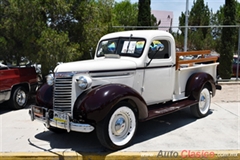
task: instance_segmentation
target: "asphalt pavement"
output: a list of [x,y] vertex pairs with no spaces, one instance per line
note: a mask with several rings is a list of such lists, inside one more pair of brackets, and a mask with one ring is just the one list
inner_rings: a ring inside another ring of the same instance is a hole
[[223,91],[217,91],[216,95],[212,100],[210,114],[206,117],[199,119],[194,118],[191,114],[189,109],[185,109],[178,112],[154,119],[146,122],[140,123],[136,134],[131,145],[123,150],[112,152],[102,147],[98,140],[95,132],[88,134],[72,132],[70,133],[56,134],[49,131],[38,121],[31,121],[28,112],[28,108],[15,111],[8,110],[6,106],[1,105],[0,112],[0,159],[4,160],[7,159],[75,159],[162,159],[176,158],[183,159],[209,158],[222,159],[240,159],[240,87],[239,83],[222,83]]

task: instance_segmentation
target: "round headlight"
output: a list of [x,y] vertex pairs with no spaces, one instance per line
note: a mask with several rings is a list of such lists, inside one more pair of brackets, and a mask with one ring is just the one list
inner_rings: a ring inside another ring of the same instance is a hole
[[46,76],[46,80],[47,84],[51,86],[51,84],[52,86],[54,82],[54,78],[53,74],[50,74]]
[[90,87],[92,83],[92,81],[90,77],[82,76],[80,77],[78,78],[80,79],[77,79],[78,84],[80,88],[84,90],[85,89],[86,89]]

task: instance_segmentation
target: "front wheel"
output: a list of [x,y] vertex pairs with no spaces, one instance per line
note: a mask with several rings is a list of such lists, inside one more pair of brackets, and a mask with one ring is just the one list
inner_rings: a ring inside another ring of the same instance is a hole
[[193,115],[199,118],[205,117],[208,113],[210,108],[211,99],[211,95],[208,88],[206,87],[204,87],[201,91],[199,95],[199,102],[195,105],[190,107],[190,109]]
[[129,144],[133,137],[137,128],[137,123],[136,114],[134,111],[132,106],[128,103],[124,102],[120,102],[119,104],[115,106],[113,110],[110,112],[106,118],[97,124],[97,135],[99,140],[101,144],[109,149],[114,150],[116,150],[121,149],[125,147]]

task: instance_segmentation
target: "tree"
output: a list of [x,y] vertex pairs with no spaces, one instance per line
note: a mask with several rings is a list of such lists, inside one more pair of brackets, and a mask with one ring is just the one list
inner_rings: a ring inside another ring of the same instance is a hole
[[150,6],[151,4],[151,0],[139,0],[138,9],[139,7],[138,14],[138,26],[151,26],[151,10]]
[[39,3],[35,1],[31,1],[25,4],[25,1],[17,0],[6,0],[4,1],[0,1],[1,14],[0,19],[0,37],[1,41],[0,46],[0,51],[2,59],[6,62],[12,62],[18,66],[22,57],[28,57],[33,56],[29,54],[33,52],[36,56],[37,50],[36,39],[37,39],[42,27],[46,26],[46,24],[40,23],[42,17],[40,12],[38,8],[32,4]]
[[[221,78],[225,79],[229,79],[231,78],[232,70],[232,64],[234,49],[235,42],[236,38],[235,37],[236,31],[234,28],[230,28],[224,27],[222,30],[221,42],[220,51],[220,60],[219,73]],[[236,23],[236,4],[237,6],[236,0],[225,0],[224,14],[223,25],[235,25]]]
[[[137,26],[138,24],[138,3],[135,3],[131,4],[130,0],[124,0],[124,1],[117,3],[117,2],[115,3],[113,11],[114,15],[114,23],[115,25],[126,26]],[[128,28],[124,29],[126,30],[130,29]]]
[[[69,10],[69,4],[65,1],[61,1],[47,0],[43,1],[33,0],[28,0],[24,1],[18,0],[8,0],[0,1],[0,14],[2,15],[0,18],[0,46],[1,56],[2,60],[19,65],[22,58],[28,59],[33,63],[38,63],[45,64],[41,66],[43,75],[48,74],[49,70],[53,68],[60,61],[67,61],[72,59],[74,53],[76,56],[78,45],[73,43],[69,41],[68,36],[68,32],[60,27],[63,23],[63,19],[68,16]],[[60,48],[62,49],[60,52]]]
[[[210,49],[213,47],[210,45],[212,40],[211,31],[209,28],[200,28],[196,27],[189,30],[188,31],[189,34],[188,39],[188,49],[191,50],[195,50]],[[204,3],[204,0],[196,0],[195,2],[194,0],[193,6],[189,12],[189,26],[208,26],[210,22],[210,11],[207,4],[206,6]],[[179,25],[181,26],[185,26],[185,13],[182,12],[180,17],[179,18]],[[181,28],[182,36],[184,36],[185,31],[184,33],[185,28]],[[181,39],[183,38],[178,38]]]
[[[22,58],[28,59],[33,63],[38,63],[42,64],[42,74],[45,75],[56,66],[57,62],[65,62],[91,58],[88,50],[94,50],[100,37],[106,34],[120,29],[113,28],[113,25],[137,25],[138,21],[138,3],[131,4],[129,0],[126,0],[121,3],[117,3],[113,0],[70,0],[66,1],[54,0],[23,0],[0,0],[0,61],[10,61],[16,64],[19,64]],[[148,1],[148,14],[150,14],[150,1]],[[146,20],[150,21],[150,15]]]
[[[210,21],[210,12],[208,7],[209,6],[204,4],[204,0],[198,0],[195,2],[194,0],[193,6],[190,12],[189,20],[189,24],[193,26],[208,26]],[[205,39],[208,33],[208,28],[191,28],[194,30],[199,30],[199,33],[203,35],[200,36],[204,36],[201,38]]]

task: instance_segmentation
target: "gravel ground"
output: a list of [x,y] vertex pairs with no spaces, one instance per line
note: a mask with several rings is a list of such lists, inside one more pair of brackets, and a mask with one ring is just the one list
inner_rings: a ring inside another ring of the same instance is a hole
[[223,86],[222,87],[222,90],[218,90],[217,89],[216,94],[212,99],[213,104],[215,102],[224,102],[228,103],[233,102],[240,102],[240,83],[230,83],[228,84],[224,83],[219,85]]

